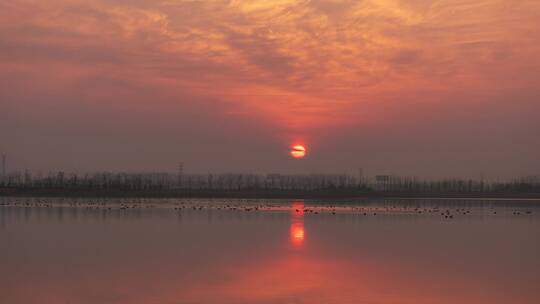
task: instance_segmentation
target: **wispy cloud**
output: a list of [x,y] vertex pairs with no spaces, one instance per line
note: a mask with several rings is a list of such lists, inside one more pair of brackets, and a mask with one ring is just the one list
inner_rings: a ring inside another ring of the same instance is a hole
[[[65,91],[88,88],[95,96],[112,96],[123,89],[144,92],[153,103],[172,100],[187,107],[201,99],[210,100],[227,115],[253,117],[291,133],[312,133],[321,128],[357,125],[383,125],[403,112],[414,115],[413,108],[421,103],[443,108],[441,100],[450,100],[457,90],[466,97],[450,101],[456,104],[473,104],[503,94],[513,96],[513,91],[528,96],[539,96],[540,48],[540,2],[532,0],[444,0],[434,1],[412,0],[204,0],[121,1],[103,0],[59,0],[49,1],[14,0],[0,2],[0,78],[9,80],[9,87],[26,86],[26,90]],[[115,100],[127,103],[120,94]],[[148,92],[159,92],[157,97]]]

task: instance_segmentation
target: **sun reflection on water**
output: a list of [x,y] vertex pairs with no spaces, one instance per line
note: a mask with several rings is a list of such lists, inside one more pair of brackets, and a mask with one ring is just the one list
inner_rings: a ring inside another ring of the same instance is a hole
[[291,216],[290,237],[290,241],[293,246],[298,247],[302,246],[305,240],[304,219],[304,203],[300,201],[296,201],[291,204]]

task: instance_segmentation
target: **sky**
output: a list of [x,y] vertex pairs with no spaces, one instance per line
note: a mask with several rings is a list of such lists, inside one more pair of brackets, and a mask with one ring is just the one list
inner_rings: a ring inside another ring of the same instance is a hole
[[[86,172],[91,171],[174,171],[182,161],[186,172],[317,173],[355,173],[361,167],[366,175],[389,174],[424,177],[508,177],[540,174],[540,2],[535,0],[249,0],[152,0],[52,0],[46,1],[0,0],[0,150],[8,155],[8,169],[15,170]],[[302,143],[307,149],[307,157],[298,160],[289,156],[290,147]]]

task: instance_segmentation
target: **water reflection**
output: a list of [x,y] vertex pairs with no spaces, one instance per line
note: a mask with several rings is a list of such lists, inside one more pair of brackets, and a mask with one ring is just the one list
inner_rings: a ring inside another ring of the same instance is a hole
[[305,239],[304,220],[304,201],[294,201],[291,205],[291,216],[290,237],[290,241],[293,246],[297,247],[301,247],[303,244]]
[[[144,204],[113,200],[64,203],[50,199],[37,202],[10,199],[8,206],[0,199],[0,303],[145,304],[150,303],[233,304],[325,303],[422,304],[478,303],[483,304],[540,304],[540,266],[538,256],[540,248],[540,207],[527,206],[519,210],[515,205],[487,207],[468,206],[474,215],[457,216],[457,206],[446,207],[438,201],[411,203],[412,202],[346,206],[328,202],[319,205],[312,201],[251,202],[230,200],[223,203],[201,200],[193,203],[149,201]],[[436,208],[442,210],[451,209],[456,216],[453,220],[446,219],[439,213],[423,211]],[[149,208],[149,203],[155,203],[156,208]]]

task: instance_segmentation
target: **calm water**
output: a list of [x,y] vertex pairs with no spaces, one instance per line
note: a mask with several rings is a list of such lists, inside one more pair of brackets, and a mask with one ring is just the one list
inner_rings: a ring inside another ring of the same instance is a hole
[[367,200],[352,202],[318,201],[222,200],[36,199],[0,198],[0,303],[78,303],[384,303],[540,303],[540,201],[385,200]]

